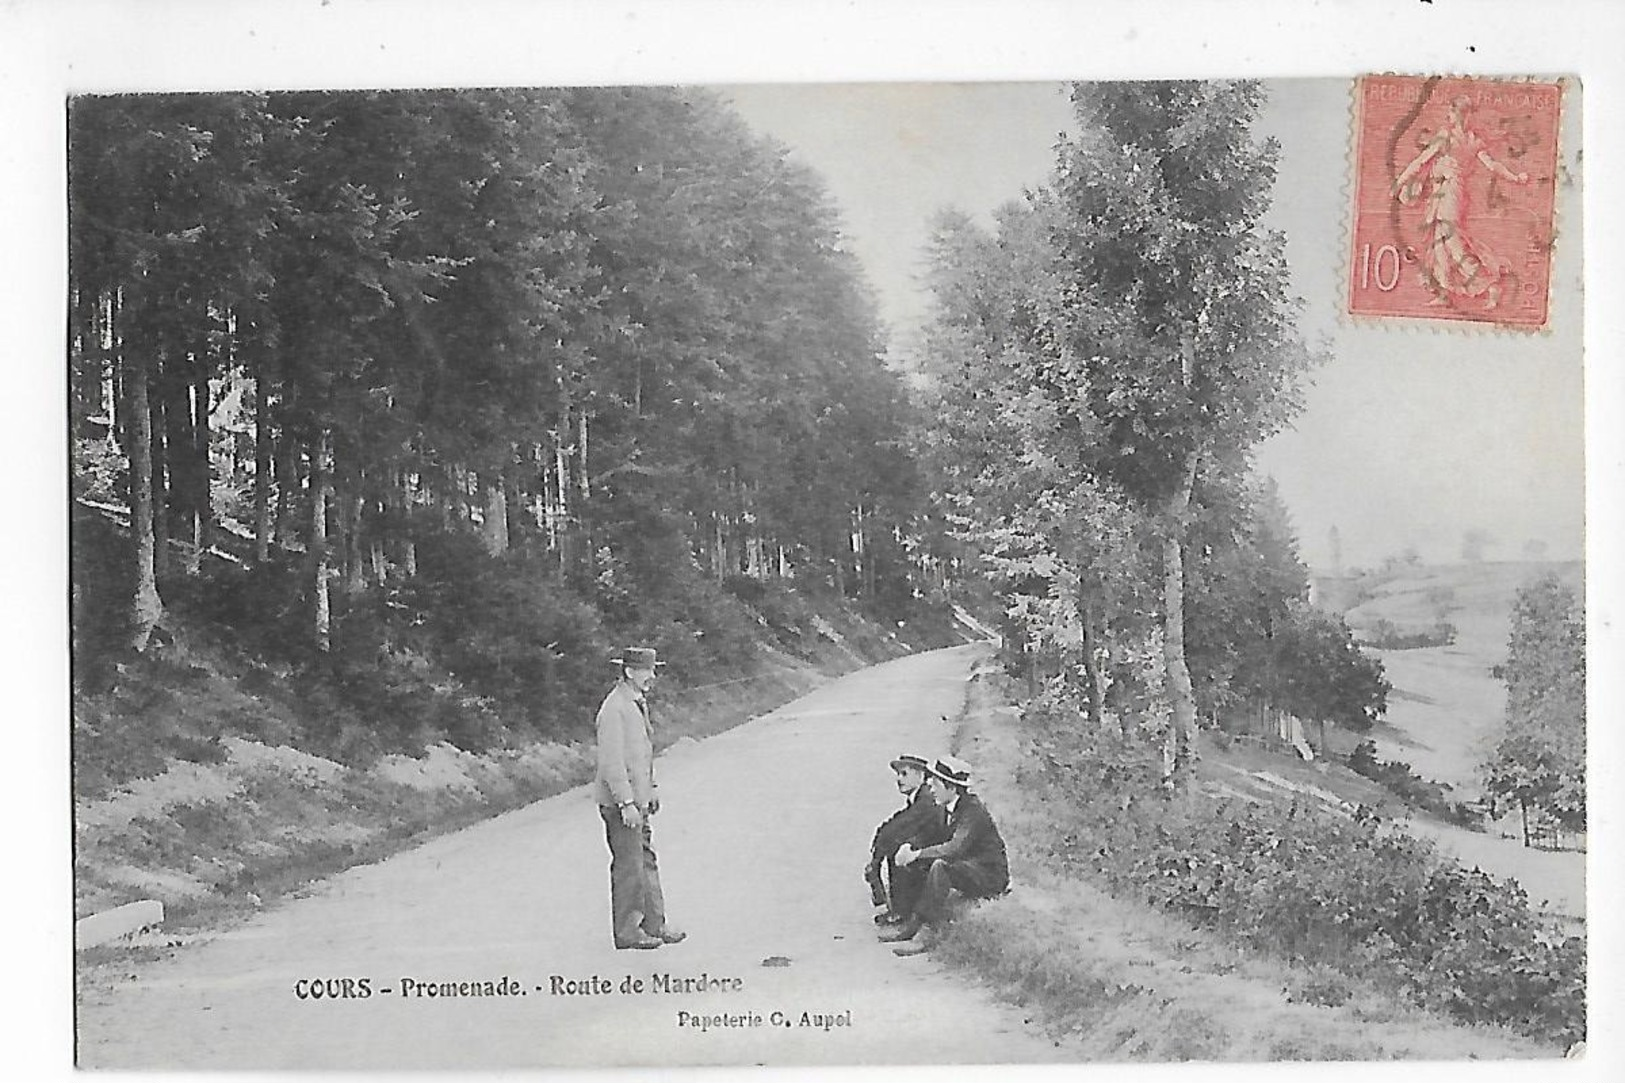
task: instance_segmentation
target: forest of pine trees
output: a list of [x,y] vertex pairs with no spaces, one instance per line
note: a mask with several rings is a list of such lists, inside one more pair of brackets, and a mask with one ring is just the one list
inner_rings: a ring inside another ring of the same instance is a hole
[[704,91],[640,88],[110,96],[76,98],[70,108],[70,403],[74,445],[76,657],[81,678],[147,649],[173,599],[196,597],[226,625],[257,628],[294,660],[417,649],[520,698],[555,695],[563,686],[512,671],[597,672],[618,639],[651,638],[670,654],[711,658],[740,645],[716,629],[721,592],[774,581],[825,592],[896,621],[945,574],[918,527],[926,511],[909,450],[906,390],[882,359],[884,342],[874,303],[819,180]]

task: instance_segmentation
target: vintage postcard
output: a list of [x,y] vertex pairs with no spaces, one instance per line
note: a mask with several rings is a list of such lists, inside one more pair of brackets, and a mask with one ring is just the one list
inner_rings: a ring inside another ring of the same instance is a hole
[[687,1069],[1029,1071],[1177,1064],[1494,1062],[1491,1071],[1594,1069],[1612,1005],[1597,997],[1594,835],[1608,775],[1586,726],[1597,608],[1596,503],[1589,521],[1586,322],[1600,302],[1587,241],[1585,122],[1599,95],[1577,68],[1543,61],[1484,73],[1367,49],[1308,78],[1185,52],[1138,72],[1086,61],[1033,76],[839,77],[627,62],[591,77],[558,60],[480,77],[173,78],[65,83],[58,179],[63,461],[72,829],[71,1063],[80,1070],[457,1072]]
[[[684,87],[86,96],[70,101],[79,1064],[93,1068],[473,1068],[1561,1057],[1585,1042],[1585,838],[1580,294],[1578,204],[1577,86],[1371,79]],[[1414,337],[1345,316],[1334,250],[1352,232],[1358,314],[1542,327],[1543,338]],[[1481,198],[1474,169],[1535,194]],[[1531,260],[1510,271],[1484,254],[1514,242]]]

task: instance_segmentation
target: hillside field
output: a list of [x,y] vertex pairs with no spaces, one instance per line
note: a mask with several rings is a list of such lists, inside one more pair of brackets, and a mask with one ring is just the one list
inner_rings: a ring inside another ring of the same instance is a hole
[[1324,605],[1341,609],[1358,636],[1384,618],[1403,630],[1427,628],[1441,617],[1457,628],[1455,643],[1445,646],[1400,650],[1368,650],[1381,659],[1392,687],[1384,724],[1371,734],[1382,758],[1406,761],[1422,776],[1452,785],[1461,800],[1476,798],[1482,792],[1477,769],[1500,733],[1507,690],[1491,671],[1506,658],[1511,607],[1518,589],[1546,572],[1556,572],[1565,583],[1583,591],[1583,568],[1580,563],[1487,562],[1470,564],[1405,566],[1389,574],[1317,583]]

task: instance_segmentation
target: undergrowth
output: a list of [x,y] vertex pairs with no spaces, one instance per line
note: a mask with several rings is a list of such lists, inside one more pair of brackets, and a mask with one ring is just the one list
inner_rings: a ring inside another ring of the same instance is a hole
[[1031,702],[1022,721],[1032,752],[1020,781],[1038,792],[1057,817],[1050,854],[1062,867],[1098,880],[1116,894],[1141,898],[1261,952],[1368,980],[1466,1023],[1502,1025],[1529,1036],[1566,1045],[1585,1038],[1585,939],[1565,936],[1534,912],[1521,888],[1443,857],[1429,844],[1369,819],[1339,817],[1304,801],[1280,807],[1228,800],[1191,787],[1172,795],[1163,793],[1157,752],[1138,736],[1090,728],[1075,707],[1051,692]]

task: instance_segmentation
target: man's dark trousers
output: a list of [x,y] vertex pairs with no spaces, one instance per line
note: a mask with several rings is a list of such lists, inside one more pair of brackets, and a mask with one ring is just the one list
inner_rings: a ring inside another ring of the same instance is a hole
[[887,893],[889,897],[889,908],[892,913],[905,916],[913,913],[926,882],[927,870],[919,861],[906,866],[898,866],[892,858],[888,858],[885,864],[887,879]]
[[951,892],[956,891],[967,898],[989,898],[1003,893],[1008,887],[1008,880],[976,863],[937,859],[932,861],[924,876],[924,883],[913,913],[922,921],[936,922],[946,918]]
[[644,935],[658,936],[663,932],[665,921],[663,895],[659,879],[657,861],[651,842],[651,832],[647,815],[639,828],[628,827],[622,822],[620,809],[600,805],[600,813],[605,823],[606,837],[612,857],[610,871],[611,881],[612,931],[616,944],[622,944],[638,938],[640,929]]

